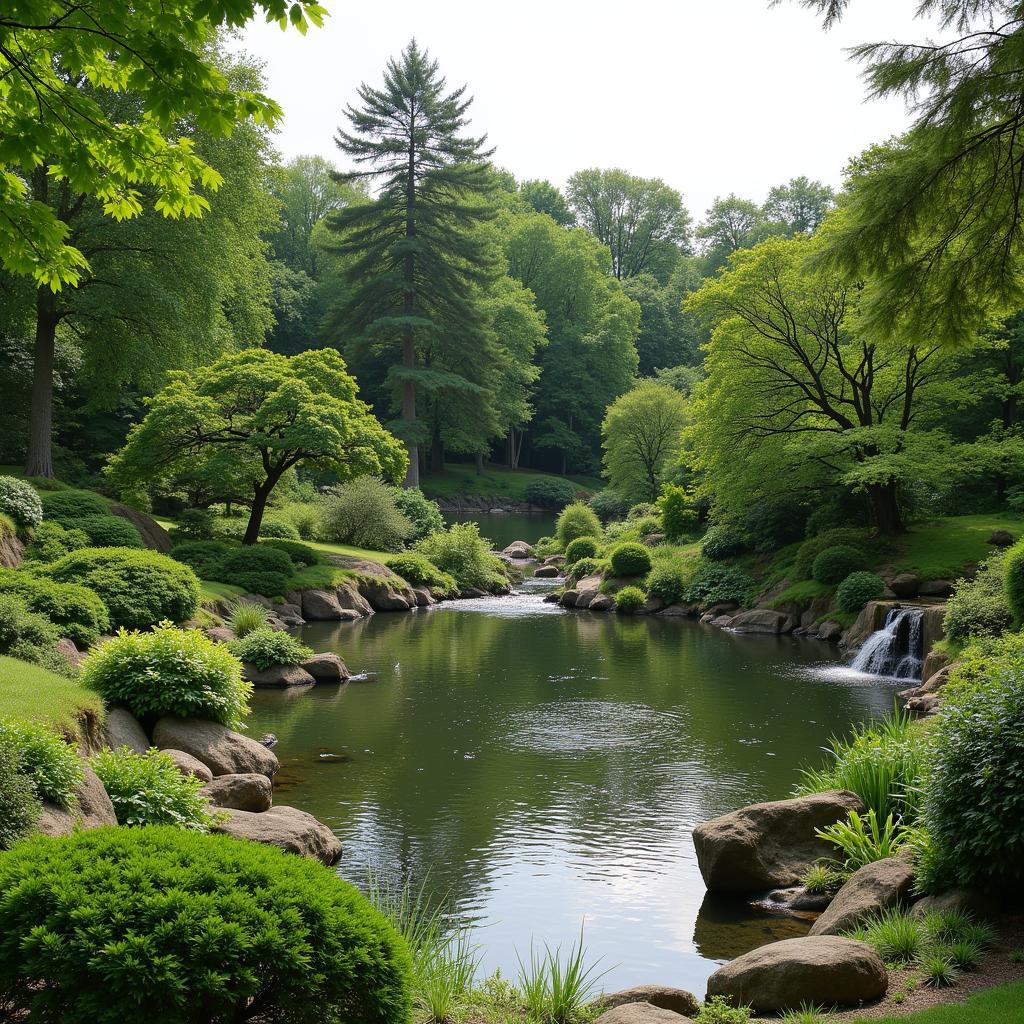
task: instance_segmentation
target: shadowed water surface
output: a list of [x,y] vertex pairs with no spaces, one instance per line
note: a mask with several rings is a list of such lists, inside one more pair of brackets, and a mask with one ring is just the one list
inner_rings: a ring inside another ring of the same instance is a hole
[[696,823],[746,803],[787,795],[802,764],[819,761],[828,735],[889,710],[898,683],[861,677],[825,678],[815,666],[835,664],[835,649],[813,641],[732,634],[687,621],[568,612],[542,602],[540,581],[529,581],[514,597],[452,603],[408,614],[380,614],[353,624],[313,624],[301,634],[316,650],[337,650],[362,677],[343,688],[320,687],[299,693],[258,692],[249,730],[276,732],[282,765],[277,801],[297,804],[332,825],[345,844],[340,873],[362,886],[370,869],[450,897],[451,912],[478,924],[485,968],[516,975],[518,952],[527,957],[531,941],[570,945],[585,918],[588,950],[607,967],[606,989],[653,981],[701,991],[715,964],[771,939],[804,933],[807,924],[706,898],[690,838]]

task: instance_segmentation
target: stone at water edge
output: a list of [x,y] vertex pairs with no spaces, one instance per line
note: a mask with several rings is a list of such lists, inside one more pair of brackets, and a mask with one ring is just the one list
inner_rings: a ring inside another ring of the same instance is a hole
[[243,677],[259,688],[269,688],[303,686],[312,686],[316,681],[313,676],[300,665],[276,665],[266,669],[259,669],[251,663],[243,662],[242,671]]
[[90,767],[83,765],[83,778],[75,792],[75,802],[70,809],[64,809],[45,801],[36,828],[42,834],[55,837],[69,835],[76,829],[90,829],[118,824],[113,805],[100,779]]
[[834,935],[853,930],[870,917],[899,904],[909,896],[915,877],[913,864],[901,858],[886,858],[866,865],[857,870],[838,891],[828,906],[811,928],[810,935]]
[[213,774],[209,768],[197,758],[183,751],[171,748],[160,751],[168,756],[183,775],[200,779],[204,784],[213,781]]
[[700,1012],[700,1001],[688,991],[668,986],[650,984],[637,986],[604,995],[594,1002],[607,1009],[629,1004],[644,1003],[687,1017],[694,1017]]
[[759,947],[721,967],[710,976],[707,987],[708,996],[720,995],[739,1004],[750,1005],[755,1012],[775,1012],[798,1009],[803,1004],[850,1006],[873,1001],[884,995],[888,987],[888,973],[877,951],[866,943],[836,936],[822,935],[783,940]]
[[897,597],[906,599],[916,597],[920,591],[921,579],[917,573],[905,572],[895,575],[888,583],[888,587]]
[[255,773],[226,774],[211,780],[200,792],[216,807],[254,812],[262,812],[271,809],[273,788],[271,781],[264,775]]
[[351,675],[344,661],[335,653],[325,652],[314,655],[300,664],[300,668],[312,676],[317,683],[341,683],[346,681]]
[[795,885],[814,862],[833,853],[835,848],[815,835],[816,831],[846,818],[850,810],[864,811],[863,803],[850,791],[830,791],[795,798],[752,805],[700,824],[692,831],[699,869],[709,890],[721,892],[754,893]]
[[750,633],[779,634],[790,630],[796,625],[790,617],[780,612],[770,609],[750,609],[740,612],[731,618],[729,628],[739,632]]
[[691,1018],[657,1006],[648,1002],[630,1002],[618,1006],[606,1011],[596,1019],[595,1024],[692,1024]]
[[214,826],[214,831],[249,840],[276,846],[284,851],[309,857],[327,865],[333,865],[340,857],[342,850],[341,843],[329,827],[304,811],[288,806],[276,806],[266,811],[257,813],[227,808],[225,820]]
[[145,754],[152,745],[140,723],[127,709],[115,707],[108,710],[103,726],[103,734],[106,747],[114,751],[126,746],[136,754]]
[[189,753],[209,767],[214,776],[237,773],[258,772],[272,778],[279,768],[278,759],[270,750],[257,741],[211,721],[189,718],[165,717],[157,721],[153,731],[153,743],[160,749],[171,748]]
[[561,572],[558,565],[543,565],[537,568],[533,575],[537,578],[556,578],[560,576]]
[[524,560],[533,557],[534,553],[533,547],[523,540],[518,540],[511,543],[502,550],[501,554],[511,559],[520,560]]

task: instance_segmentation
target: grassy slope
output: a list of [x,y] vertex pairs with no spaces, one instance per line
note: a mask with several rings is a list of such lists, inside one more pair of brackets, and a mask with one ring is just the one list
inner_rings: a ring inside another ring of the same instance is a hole
[[1024,1020],[1024,983],[1019,982],[981,992],[972,996],[963,1004],[942,1006],[908,1015],[873,1018],[870,1022],[861,1017],[855,1024],[1010,1024]]
[[561,476],[528,470],[513,470],[498,466],[486,466],[483,475],[477,475],[472,465],[449,465],[443,474],[427,474],[421,480],[421,488],[427,496],[446,498],[477,495],[506,497],[511,500],[525,501],[525,490],[532,480],[566,479],[578,488],[590,491],[600,490],[605,484],[598,478],[582,476]]
[[77,681],[64,678],[39,667],[4,656],[0,656],[0,717],[11,717],[45,722],[70,735],[77,735],[77,720],[81,712],[89,712],[98,717],[102,716],[102,703],[99,697],[83,688]]
[[909,533],[898,541],[899,554],[892,560],[894,568],[899,571],[917,571],[924,579],[955,578],[961,575],[965,569],[983,559],[989,551],[988,537],[997,529],[1008,530],[1016,537],[1021,537],[1024,524],[1019,517],[994,513],[940,519],[914,524]]

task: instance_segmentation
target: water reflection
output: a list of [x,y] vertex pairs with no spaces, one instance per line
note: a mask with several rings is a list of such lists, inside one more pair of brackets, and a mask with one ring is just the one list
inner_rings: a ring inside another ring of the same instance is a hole
[[530,590],[512,598],[460,602],[410,614],[381,614],[354,624],[311,624],[302,637],[319,650],[338,650],[365,679],[340,689],[319,686],[296,699],[277,693],[258,693],[250,730],[276,732],[282,769],[279,799],[306,808],[334,826],[346,847],[340,872],[362,885],[370,868],[450,896],[453,912],[481,925],[486,967],[513,973],[532,940],[570,944],[585,917],[588,948],[613,968],[605,983],[615,987],[655,980],[700,991],[715,964],[774,935],[800,934],[807,925],[705,900],[690,837],[695,823],[744,803],[785,795],[800,765],[818,758],[826,736],[891,708],[895,684],[839,685],[823,679],[815,666],[833,664],[833,649],[811,641],[730,634],[686,621],[565,612]]

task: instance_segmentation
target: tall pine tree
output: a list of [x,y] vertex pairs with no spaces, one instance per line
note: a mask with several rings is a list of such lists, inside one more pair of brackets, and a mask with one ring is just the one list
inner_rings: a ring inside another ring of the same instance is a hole
[[[338,177],[345,181],[370,180],[379,187],[373,202],[340,210],[327,223],[340,238],[335,250],[352,258],[345,275],[351,288],[335,319],[336,331],[379,349],[396,350],[388,379],[400,395],[401,421],[393,427],[406,443],[410,457],[406,485],[419,485],[419,447],[426,438],[425,426],[417,417],[417,393],[471,393],[480,384],[460,374],[458,351],[487,346],[487,317],[479,302],[480,286],[492,280],[497,269],[480,232],[472,230],[495,212],[488,198],[491,180],[485,162],[492,152],[483,150],[486,139],[464,135],[471,98],[465,96],[465,87],[448,92],[436,62],[412,40],[398,59],[388,61],[382,89],[363,84],[358,91],[360,106],[345,108],[350,130],[338,129],[335,143],[355,163],[355,169]],[[446,345],[453,349],[450,359],[437,358]],[[432,352],[430,366],[423,365],[423,352]]]

